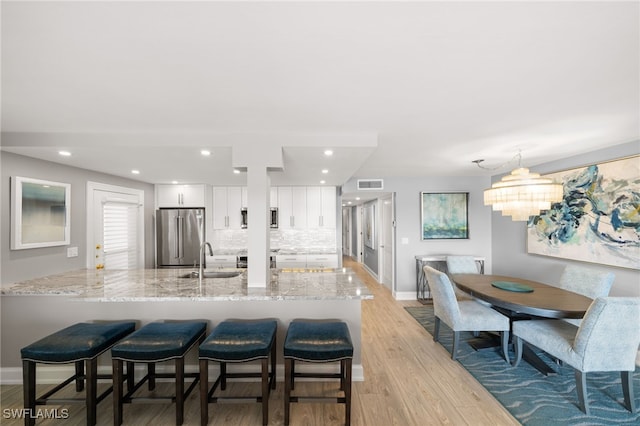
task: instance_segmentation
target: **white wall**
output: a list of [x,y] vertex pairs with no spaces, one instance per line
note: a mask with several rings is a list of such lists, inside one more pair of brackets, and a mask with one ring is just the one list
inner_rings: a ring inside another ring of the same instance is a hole
[[[640,273],[636,270],[612,267],[593,263],[588,263],[543,256],[526,254],[526,222],[513,222],[508,218],[503,217],[498,213],[493,213],[492,218],[492,238],[493,272],[497,274],[513,275],[542,282],[552,283],[557,281],[565,265],[570,264],[577,264],[596,269],[613,272],[616,277],[610,295],[615,296],[640,296]],[[619,145],[609,148],[532,167],[531,170],[542,174],[555,172],[628,156],[640,153],[640,141],[635,141],[630,143]],[[499,180],[500,176],[496,176],[494,180]]]
[[[154,187],[149,184],[100,173],[0,151],[1,178],[2,184],[0,191],[0,284],[4,285],[19,281],[86,267],[86,182],[91,181],[139,189],[145,191],[145,267],[154,267],[154,257],[153,217],[154,211]],[[71,183],[71,245],[62,246],[21,250],[10,250],[10,176],[21,176],[67,183]],[[66,258],[67,247],[78,247],[78,257]]]

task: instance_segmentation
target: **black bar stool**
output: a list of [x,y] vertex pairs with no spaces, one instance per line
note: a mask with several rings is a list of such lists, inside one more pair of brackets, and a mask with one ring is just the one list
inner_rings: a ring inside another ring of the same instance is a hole
[[[111,348],[113,366],[114,400],[114,422],[116,426],[121,425],[123,420],[123,403],[130,403],[134,400],[168,399],[176,403],[176,425],[182,425],[184,417],[184,401],[195,387],[199,378],[197,373],[184,373],[184,358],[189,351],[205,338],[207,322],[187,321],[185,322],[154,322],[146,325]],[[154,390],[156,378],[175,378],[175,396],[133,397],[134,393],[147,381],[149,390]],[[175,365],[175,373],[155,373],[155,363],[174,359]],[[134,385],[134,368],[136,363],[147,363],[147,374]],[[127,362],[126,378],[127,382],[127,393],[123,395],[123,383],[124,379],[123,362]],[[193,378],[193,381],[186,391],[184,390],[185,378]]]
[[[263,424],[268,425],[268,402],[271,389],[276,389],[276,343],[277,321],[270,320],[227,320],[218,325],[199,347],[201,426],[208,424],[208,403],[215,403],[223,399],[251,399],[262,404]],[[226,388],[227,379],[234,378],[247,378],[250,377],[261,377],[261,395],[236,397],[226,396],[213,396],[219,385],[223,392]],[[227,363],[241,363],[261,360],[261,372],[227,373]],[[210,390],[208,384],[208,361],[219,361],[220,372]],[[269,358],[271,362],[271,370],[269,373]]]
[[[345,404],[345,425],[350,426],[352,370],[353,346],[347,324],[340,321],[294,320],[289,325],[284,344],[285,376],[285,397],[284,405],[285,425],[289,426],[290,416],[290,404],[309,400],[320,401],[325,400]],[[343,397],[308,396],[304,397],[290,395],[295,385],[294,381],[296,377],[327,378],[340,378],[340,390],[344,393]],[[311,372],[299,373],[295,372],[295,361],[302,361],[314,363],[340,362],[340,373],[327,373]]]
[[[43,338],[21,349],[21,354],[23,366],[23,387],[25,415],[25,425],[31,426],[35,424],[34,414],[37,405],[44,405],[48,403],[63,403],[84,402],[86,406],[86,424],[92,426],[96,424],[96,407],[113,389],[112,385],[100,395],[97,395],[97,379],[111,379],[111,375],[98,375],[97,371],[98,357],[121,339],[135,330],[135,322],[112,322],[78,323]],[[49,364],[75,364],[75,374],[36,399],[36,363]],[[85,398],[61,399],[51,397],[74,380],[77,392],[84,390],[86,380]]]

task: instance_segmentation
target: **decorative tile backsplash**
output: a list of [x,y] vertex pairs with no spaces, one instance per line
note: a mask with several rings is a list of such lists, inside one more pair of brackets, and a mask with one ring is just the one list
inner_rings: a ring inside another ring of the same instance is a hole
[[[274,249],[297,251],[316,251],[323,252],[336,250],[337,245],[335,229],[309,229],[303,230],[287,229],[279,230],[270,230],[271,239],[269,248]],[[207,239],[212,245],[215,250],[244,250],[247,248],[248,234],[246,229],[241,230],[216,230],[207,234]]]

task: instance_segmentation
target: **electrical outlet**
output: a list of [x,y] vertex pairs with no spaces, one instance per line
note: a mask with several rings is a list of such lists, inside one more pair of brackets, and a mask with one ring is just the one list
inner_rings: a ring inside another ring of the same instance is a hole
[[405,237],[401,238],[401,244],[405,245],[408,244],[409,244],[409,238]]
[[67,257],[69,258],[78,256],[78,247],[71,247],[67,248]]

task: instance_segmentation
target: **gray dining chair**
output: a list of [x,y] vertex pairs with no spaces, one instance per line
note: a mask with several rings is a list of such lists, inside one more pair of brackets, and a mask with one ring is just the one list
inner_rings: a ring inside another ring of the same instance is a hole
[[[474,256],[466,255],[452,255],[446,257],[447,270],[449,274],[479,274],[480,272]],[[459,289],[454,284],[454,290],[458,300],[474,300],[486,306],[491,306],[489,303],[476,299]],[[478,332],[474,333],[477,338]]]
[[479,270],[474,257],[466,255],[453,255],[451,256],[447,256],[446,259],[447,269],[450,274],[478,274]]
[[439,341],[440,322],[442,321],[450,327],[454,334],[451,356],[454,361],[457,357],[457,353],[459,344],[460,332],[465,331],[493,331],[500,332],[503,356],[509,363],[508,350],[509,331],[510,327],[508,318],[496,311],[473,300],[457,300],[452,285],[447,275],[429,266],[424,266],[423,270],[428,281],[432,292],[435,318],[434,334],[433,335],[434,341]]
[[[564,270],[561,276],[558,287],[576,293],[583,295],[592,299],[599,297],[604,297],[608,296],[616,275],[611,272],[604,272],[589,268],[573,265],[567,265]],[[563,319],[565,321],[573,324],[579,326],[581,319]]]
[[601,297],[595,299],[587,311],[579,327],[560,320],[540,320],[518,321],[513,323],[512,333],[514,337],[515,353],[514,367],[518,365],[522,357],[523,341],[535,346],[574,368],[580,409],[589,416],[589,409],[587,397],[586,378],[588,372],[620,371],[626,408],[631,412],[635,412],[633,390],[633,373],[635,369],[635,360],[640,341],[640,297]]

